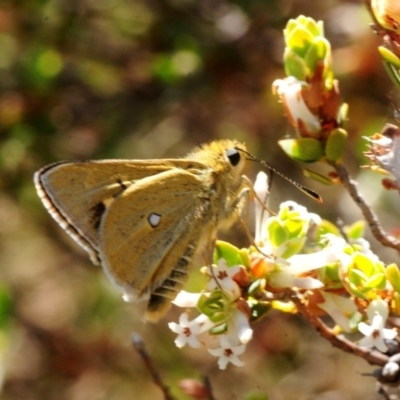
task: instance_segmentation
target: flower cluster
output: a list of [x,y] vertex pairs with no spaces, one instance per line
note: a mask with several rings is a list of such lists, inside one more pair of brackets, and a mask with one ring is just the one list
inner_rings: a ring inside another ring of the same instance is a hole
[[[245,365],[239,357],[244,351],[253,334],[251,324],[263,317],[273,308],[289,312],[297,311],[294,300],[299,301],[314,315],[329,315],[339,331],[351,333],[361,332],[365,337],[359,341],[359,345],[367,347],[373,346],[382,351],[386,350],[385,340],[394,338],[397,334],[395,330],[385,328],[385,324],[391,312],[398,306],[400,274],[395,266],[387,268],[370,249],[368,243],[360,237],[363,230],[359,224],[346,228],[346,239],[340,235],[337,229],[293,201],[288,201],[281,204],[279,212],[272,216],[260,203],[256,201],[256,239],[254,245],[240,250],[229,243],[217,241],[214,255],[214,265],[201,269],[208,278],[208,283],[202,293],[189,293],[182,291],[172,303],[186,309],[196,309],[198,314],[191,319],[191,312],[186,311],[181,314],[179,323],[169,322],[170,329],[177,334],[175,344],[180,348],[186,345],[197,348],[204,346],[209,353],[218,358],[218,366],[224,370],[229,363],[239,366]],[[258,197],[263,198],[267,189],[266,175],[260,172],[255,185]]]
[[178,324],[172,322],[168,324],[172,331],[178,334],[175,343],[180,348],[187,344],[196,348],[204,344],[210,353],[218,358],[219,369],[225,369],[229,362],[237,366],[242,366],[243,362],[237,357],[244,352],[246,344],[251,340],[253,333],[249,323],[250,318],[248,305],[241,297],[241,291],[236,279],[240,279],[243,266],[239,265],[228,265],[224,258],[220,258],[217,264],[210,267],[206,267],[204,271],[210,278],[205,291],[201,294],[193,294],[182,291],[172,303],[185,308],[197,307],[200,312],[199,316],[190,321],[188,312],[181,314]]

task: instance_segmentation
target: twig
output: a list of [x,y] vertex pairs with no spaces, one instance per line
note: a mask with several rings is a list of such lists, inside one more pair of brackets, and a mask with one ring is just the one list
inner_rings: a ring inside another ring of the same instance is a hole
[[175,398],[170,394],[169,389],[162,381],[154,365],[145,348],[144,343],[141,337],[138,334],[134,333],[131,336],[132,344],[141,357],[147,369],[150,373],[152,377],[153,381],[160,389],[164,395],[164,400],[175,400]]
[[210,380],[208,376],[204,376],[203,381],[204,387],[206,388],[207,392],[207,400],[215,400],[214,396],[213,395],[211,384]]
[[357,184],[349,175],[347,171],[343,165],[331,162],[330,165],[335,168],[336,171],[344,186],[362,212],[374,236],[382,245],[393,248],[400,251],[400,241],[396,239],[383,230],[380,224],[376,215],[371,208],[366,202],[362,196],[359,192],[357,188]]
[[385,387],[385,386],[378,382],[378,388],[377,392],[384,397],[385,400],[399,400],[399,398],[397,395],[391,394],[389,392],[388,388]]
[[303,305],[301,301],[297,296],[292,296],[292,300],[296,305],[301,314],[312,324],[319,334],[330,342],[334,346],[342,350],[363,358],[371,365],[377,365],[382,367],[389,361],[389,357],[377,351],[373,351],[366,348],[360,347],[348,340],[343,335],[336,335],[334,331],[324,324],[321,319],[313,315],[308,311],[307,307]]

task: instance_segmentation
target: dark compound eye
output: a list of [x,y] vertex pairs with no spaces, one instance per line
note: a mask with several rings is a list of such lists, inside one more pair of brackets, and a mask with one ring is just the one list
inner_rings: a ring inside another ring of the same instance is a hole
[[239,151],[236,149],[229,149],[227,150],[226,151],[226,155],[228,158],[232,166],[236,166],[240,161],[241,156],[240,155]]

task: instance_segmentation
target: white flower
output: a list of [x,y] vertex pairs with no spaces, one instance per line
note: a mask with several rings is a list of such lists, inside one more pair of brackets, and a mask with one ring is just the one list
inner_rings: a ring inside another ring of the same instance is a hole
[[181,308],[189,308],[196,307],[199,299],[201,295],[200,293],[192,293],[181,290],[176,297],[176,298],[171,302]]
[[371,301],[366,310],[366,314],[371,321],[377,313],[378,314],[382,316],[382,317],[385,321],[388,317],[389,313],[388,306],[386,302],[380,298],[378,298],[372,301]]
[[264,244],[267,238],[267,233],[266,224],[269,214],[264,204],[265,204],[267,197],[269,188],[268,185],[268,177],[266,173],[261,170],[257,175],[257,177],[254,185],[254,189],[257,197],[254,201],[255,215],[255,243],[260,246]]
[[334,256],[339,263],[343,272],[347,271],[348,267],[352,262],[352,256],[346,253],[345,249],[348,245],[346,241],[341,237],[336,236],[332,234],[324,234],[324,238],[326,242],[326,246],[323,250]]
[[279,95],[285,107],[287,116],[292,124],[295,128],[299,127],[300,118],[309,132],[318,132],[321,130],[321,126],[318,117],[311,113],[303,99],[302,92],[303,87],[308,85],[306,82],[297,80],[294,76],[290,76],[284,79],[278,79],[273,82],[273,92]]
[[216,357],[218,357],[218,365],[221,370],[225,370],[229,362],[237,366],[242,366],[245,364],[237,357],[244,352],[246,346],[243,344],[236,345],[232,345],[229,341],[228,337],[225,335],[220,335],[220,347],[215,349],[208,349],[209,352]]
[[376,314],[373,319],[371,325],[369,325],[363,322],[359,322],[358,328],[361,333],[366,336],[358,342],[361,347],[370,347],[375,346],[380,352],[386,352],[388,349],[384,341],[393,339],[397,336],[397,332],[393,329],[384,329],[384,320],[380,314]]
[[[247,315],[240,311],[241,310],[236,309],[233,314],[232,318],[232,322],[234,326],[234,329],[237,333],[237,337],[242,344],[247,344],[252,338],[253,334],[253,330],[251,329]],[[229,325],[228,331],[230,334],[233,330]]]
[[320,293],[325,300],[323,303],[319,303],[318,307],[326,311],[335,322],[338,325],[346,332],[350,332],[351,330],[349,319],[350,316],[357,312],[357,308],[355,304],[351,299],[340,296],[336,294],[320,291]]
[[238,285],[232,278],[239,272],[241,268],[239,265],[235,266],[228,267],[225,260],[222,258],[218,261],[218,265],[209,267],[206,268],[207,273],[211,278],[207,285],[207,290],[212,291],[218,288],[222,290],[225,293],[229,295],[234,299],[240,298],[240,289]]
[[197,348],[201,345],[196,336],[203,332],[207,330],[212,326],[212,322],[203,314],[201,314],[195,319],[191,321],[188,320],[188,314],[186,313],[182,313],[179,319],[179,324],[172,322],[168,324],[169,328],[174,332],[178,334],[177,338],[175,339],[175,343],[178,348],[182,348],[187,344],[193,348]]
[[322,288],[324,286],[322,282],[314,278],[310,277],[298,277],[294,276],[289,270],[284,270],[279,272],[271,274],[268,281],[273,287],[280,288],[292,288],[294,287],[309,290]]
[[322,282],[312,277],[299,277],[303,274],[318,269],[335,262],[339,262],[344,270],[346,270],[351,261],[351,256],[343,252],[346,245],[345,239],[343,239],[330,234],[324,235],[327,242],[325,249],[309,254],[297,254],[290,257],[286,260],[276,259],[276,270],[271,273],[269,277],[269,283],[275,287],[296,287],[304,289],[317,289],[323,286]]
[[367,308],[366,312],[371,323],[371,326],[361,321],[358,325],[358,329],[365,337],[358,342],[361,347],[375,347],[382,352],[386,352],[388,349],[384,341],[393,339],[397,336],[397,332],[393,329],[388,329],[384,328],[388,314],[388,307],[386,302],[380,299],[378,299],[371,302]]
[[330,253],[323,250],[318,252],[309,254],[294,255],[287,260],[285,264],[281,263],[277,263],[277,270],[271,273],[269,277],[269,283],[275,287],[295,287],[305,289],[317,289],[324,286],[322,282],[312,277],[298,277],[302,274],[325,266],[334,260]]

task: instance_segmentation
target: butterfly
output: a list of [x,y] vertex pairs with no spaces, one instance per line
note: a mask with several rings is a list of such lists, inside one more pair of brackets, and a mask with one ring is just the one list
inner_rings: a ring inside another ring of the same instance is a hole
[[242,175],[247,153],[245,145],[233,140],[218,140],[198,147],[181,159],[75,161],[59,162],[46,166],[35,173],[34,180],[39,197],[51,215],[72,238],[88,252],[93,263],[102,265],[107,276],[123,292],[125,300],[134,301],[147,300],[146,320],[156,321],[165,314],[171,303],[185,283],[192,265],[193,256],[203,247],[213,241],[221,228],[228,228],[237,219],[253,190],[250,180]]

